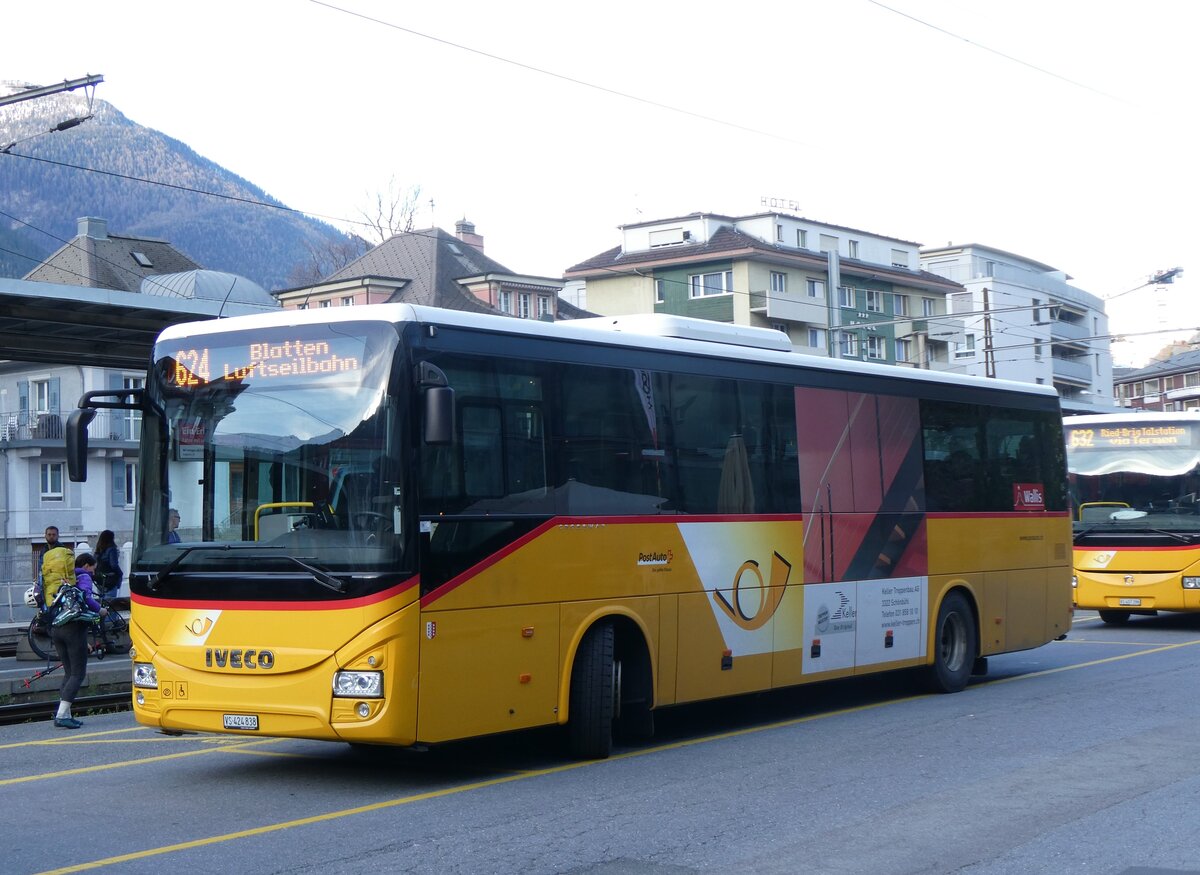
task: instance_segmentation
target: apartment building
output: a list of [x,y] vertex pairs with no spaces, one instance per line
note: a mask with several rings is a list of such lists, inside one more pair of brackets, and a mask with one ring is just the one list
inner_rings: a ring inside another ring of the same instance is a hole
[[965,291],[957,282],[921,269],[918,243],[776,212],[736,217],[699,213],[620,226],[621,244],[566,269],[564,276],[569,299],[597,314],[618,315],[653,312],[709,319],[739,325],[773,328],[786,334],[798,352],[922,368],[944,369],[951,364],[950,350],[963,325],[947,313],[947,296]]
[[1022,256],[979,244],[921,249],[920,262],[924,270],[960,284],[964,290],[951,294],[951,312],[964,323],[963,336],[954,342],[952,371],[1055,386],[1065,409],[1074,412],[1110,412],[1114,406],[1112,361],[1108,320],[1102,299],[1070,284],[1071,277],[1062,271]]

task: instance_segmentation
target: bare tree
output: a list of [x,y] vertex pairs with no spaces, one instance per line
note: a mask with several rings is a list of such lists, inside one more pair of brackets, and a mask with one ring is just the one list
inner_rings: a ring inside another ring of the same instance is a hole
[[329,240],[316,243],[307,240],[303,241],[307,252],[306,259],[294,267],[289,274],[287,281],[290,287],[295,288],[316,284],[335,273],[369,250],[371,246],[368,241],[355,234],[341,240]]
[[414,185],[402,190],[397,185],[393,176],[389,181],[386,192],[382,191],[376,192],[366,208],[361,208],[360,212],[376,243],[382,243],[394,235],[412,231],[418,201],[421,191],[419,186]]

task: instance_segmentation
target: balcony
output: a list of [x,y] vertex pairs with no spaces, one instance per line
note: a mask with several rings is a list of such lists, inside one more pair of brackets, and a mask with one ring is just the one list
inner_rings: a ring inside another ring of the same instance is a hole
[[[0,413],[0,443],[25,442],[37,443],[41,442],[62,443],[64,438],[66,415],[60,412],[36,412],[22,411],[15,413]],[[88,436],[90,441],[136,442],[140,436],[140,417],[125,411],[100,410],[89,425]]]
[[1093,374],[1089,362],[1086,358],[1077,360],[1053,356],[1051,360],[1053,377],[1057,380],[1061,379],[1071,382],[1085,385],[1091,385]]

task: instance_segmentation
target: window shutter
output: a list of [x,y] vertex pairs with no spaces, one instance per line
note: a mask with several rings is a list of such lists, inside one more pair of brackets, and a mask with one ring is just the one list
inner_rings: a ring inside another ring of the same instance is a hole
[[113,507],[125,507],[125,464],[124,459],[113,459],[110,464],[111,474],[111,503]]
[[54,377],[49,380],[48,393],[48,398],[49,412],[54,413],[61,413],[60,403],[61,391],[61,378]]
[[28,425],[29,421],[30,403],[30,388],[29,381],[22,381],[18,383],[19,399],[19,417],[18,421],[19,425]]

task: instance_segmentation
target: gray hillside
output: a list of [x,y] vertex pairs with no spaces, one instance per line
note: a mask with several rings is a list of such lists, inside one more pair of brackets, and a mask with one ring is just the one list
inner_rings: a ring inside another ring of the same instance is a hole
[[[348,242],[346,236],[333,227],[298,214],[60,166],[48,162],[84,167],[283,206],[256,186],[197,154],[183,143],[130,121],[109,103],[96,99],[93,109],[95,117],[72,129],[52,134],[46,132],[61,121],[87,112],[83,93],[69,93],[0,107],[0,149],[15,141],[10,154],[0,154],[0,276],[20,278],[76,234],[77,218],[88,215],[106,219],[110,233],[164,239],[205,268],[242,275],[268,289],[287,288],[292,271],[313,260],[310,251]],[[19,89],[0,83],[3,93]]]

